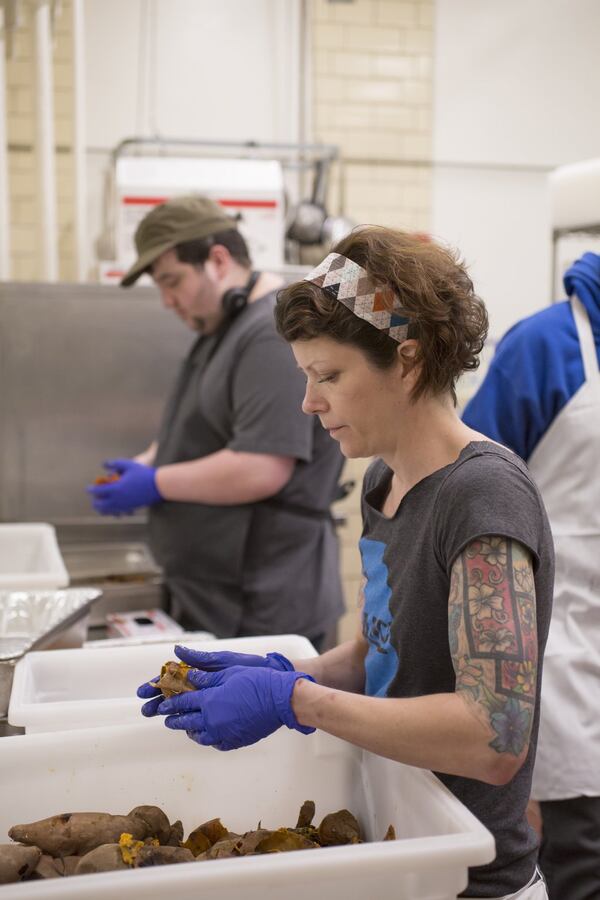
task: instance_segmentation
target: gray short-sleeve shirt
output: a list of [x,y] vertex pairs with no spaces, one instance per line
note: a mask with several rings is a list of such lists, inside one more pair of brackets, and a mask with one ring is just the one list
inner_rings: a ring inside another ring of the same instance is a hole
[[164,569],[172,595],[191,623],[224,637],[238,634],[295,632],[317,637],[340,616],[343,606],[336,537],[328,514],[343,463],[339,449],[315,418],[301,412],[305,384],[289,346],[276,332],[273,311],[276,296],[269,294],[248,305],[222,336],[199,337],[183,364],[159,431],[156,466],[200,458],[226,448],[239,452],[280,455],[296,458],[293,476],[271,502],[226,506],[192,503],[163,502],[150,509],[151,547]]
[[439,774],[440,779],[490,830],[496,839],[496,859],[489,865],[472,869],[466,896],[499,897],[513,893],[528,882],[535,866],[538,842],[524,815],[530,789],[539,719],[539,696],[543,655],[551,613],[554,563],[552,536],[542,500],[525,464],[512,452],[492,442],[469,443],[454,462],[423,479],[407,493],[394,517],[387,518],[380,512],[393,473],[381,460],[374,461],[365,477],[362,504],[364,526],[360,545],[365,585],[364,591],[363,632],[369,644],[366,660],[366,693],[373,696],[412,697],[455,691],[456,678],[449,645],[448,607],[451,569],[457,557],[471,541],[489,534],[515,539],[531,551],[534,569],[539,667],[535,713],[528,757],[516,776],[506,785],[494,786],[463,777]]

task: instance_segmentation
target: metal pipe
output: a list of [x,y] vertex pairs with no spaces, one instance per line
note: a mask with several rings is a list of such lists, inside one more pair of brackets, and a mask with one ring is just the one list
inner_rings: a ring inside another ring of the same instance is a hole
[[6,76],[5,61],[6,43],[5,39],[6,31],[6,22],[4,10],[0,5],[0,280],[9,280],[11,276],[10,271],[9,195],[8,168],[8,140],[6,106]]
[[53,86],[50,5],[48,0],[38,0],[35,12],[36,76],[36,95],[37,99],[36,120],[36,144],[38,172],[40,214],[40,244],[42,255],[42,278],[50,283],[58,280],[58,254],[55,169],[54,158]]
[[85,74],[84,70],[85,48],[83,0],[72,0],[73,67],[73,166],[74,188],[74,234],[77,281],[86,281],[88,273],[88,257],[86,211],[86,168],[85,145]]
[[255,153],[259,151],[269,152],[273,158],[274,154],[294,156],[308,155],[318,159],[337,159],[340,149],[335,145],[312,143],[303,144],[287,143],[266,143],[251,141],[246,142],[232,141],[206,140],[157,137],[131,137],[123,140],[113,149],[112,155],[115,162],[128,146],[143,145],[156,145],[191,146],[212,148],[235,149]]

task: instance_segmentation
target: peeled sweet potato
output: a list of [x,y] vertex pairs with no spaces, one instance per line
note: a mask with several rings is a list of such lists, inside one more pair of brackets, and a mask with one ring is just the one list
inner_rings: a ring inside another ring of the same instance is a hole
[[167,841],[170,834],[170,825],[164,813],[156,807],[142,806],[135,808],[126,816],[95,812],[85,813],[67,813],[51,817],[31,823],[13,826],[9,831],[9,836],[14,840],[27,845],[39,847],[41,851],[54,857],[81,856],[102,845],[117,843],[122,833],[130,833],[135,840],[144,840],[148,837],[156,836],[153,829],[158,828]]
[[36,867],[42,854],[40,848],[18,844],[0,844],[0,884],[14,883],[28,878]]
[[120,476],[115,472],[103,474],[95,478],[93,483],[96,485],[100,485],[112,483],[119,480]]
[[170,697],[180,693],[195,690],[194,686],[187,681],[187,673],[192,668],[183,662],[173,661],[168,661],[162,666],[160,676],[157,680],[149,683],[159,688],[164,697]]

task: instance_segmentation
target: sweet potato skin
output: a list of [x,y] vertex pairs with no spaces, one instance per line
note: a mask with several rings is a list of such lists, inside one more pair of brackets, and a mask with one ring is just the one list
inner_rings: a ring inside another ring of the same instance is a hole
[[29,877],[38,864],[42,854],[40,848],[19,844],[0,844],[0,884],[7,884],[21,881]]

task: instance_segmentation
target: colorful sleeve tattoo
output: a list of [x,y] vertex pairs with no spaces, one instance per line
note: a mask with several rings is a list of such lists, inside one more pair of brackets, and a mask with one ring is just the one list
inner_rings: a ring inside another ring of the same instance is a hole
[[449,644],[456,676],[456,690],[488,725],[493,736],[489,746],[498,752],[520,756],[527,748],[531,730],[535,701],[537,669],[537,645],[534,580],[530,553],[518,542],[499,536],[487,536],[472,542],[455,561],[451,574],[449,605]]

